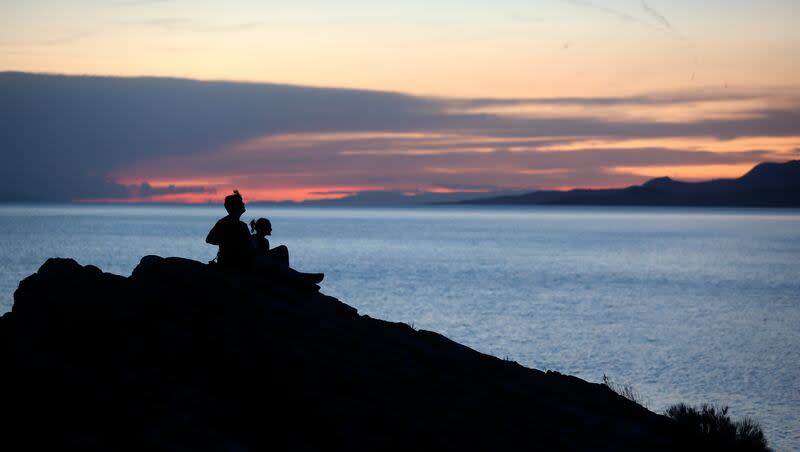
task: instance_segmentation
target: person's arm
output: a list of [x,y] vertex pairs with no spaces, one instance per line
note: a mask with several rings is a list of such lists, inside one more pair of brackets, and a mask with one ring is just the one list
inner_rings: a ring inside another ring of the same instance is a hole
[[209,232],[206,238],[206,243],[213,245],[220,245],[219,221],[214,226]]

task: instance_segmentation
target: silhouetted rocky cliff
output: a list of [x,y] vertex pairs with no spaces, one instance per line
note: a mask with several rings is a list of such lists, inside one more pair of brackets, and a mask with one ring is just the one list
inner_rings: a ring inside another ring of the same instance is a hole
[[3,393],[0,444],[1,450],[209,450],[232,451],[283,450],[582,450],[586,451],[685,450],[668,419],[648,411],[602,386],[561,374],[530,369],[477,352],[433,332],[358,315],[355,309],[316,291],[259,278],[226,274],[196,261],[147,256],[128,278],[106,273],[93,266],[82,266],[69,259],[49,259],[37,272],[19,283],[12,312],[0,317],[0,389]]
[[495,197],[461,202],[467,204],[510,205],[630,205],[657,206],[758,207],[800,207],[800,159],[783,163],[761,163],[738,179],[721,179],[702,182],[683,182],[664,177],[653,179],[641,185],[615,189],[578,189],[566,191],[540,191],[514,196]]

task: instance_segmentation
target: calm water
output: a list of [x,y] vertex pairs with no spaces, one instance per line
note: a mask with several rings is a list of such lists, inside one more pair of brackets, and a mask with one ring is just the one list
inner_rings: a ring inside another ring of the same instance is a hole
[[[535,368],[556,370],[596,382],[605,374],[618,383],[631,384],[656,412],[677,401],[729,404],[734,417],[748,415],[760,420],[773,446],[781,450],[800,450],[800,210],[713,210],[625,208],[483,208],[349,209],[251,207],[244,217],[269,216],[274,226],[273,245],[288,244],[295,269],[326,272],[322,290],[374,317],[410,323],[419,328],[435,330],[476,349]],[[63,256],[128,276],[142,255],[183,256],[207,262],[216,250],[203,242],[206,232],[222,212],[222,207],[0,206],[0,313],[10,310],[17,281],[35,271],[48,256]]]

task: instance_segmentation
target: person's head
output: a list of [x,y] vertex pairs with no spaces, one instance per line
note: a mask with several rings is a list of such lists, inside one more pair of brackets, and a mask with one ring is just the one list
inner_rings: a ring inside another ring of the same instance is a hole
[[224,204],[226,211],[231,215],[240,216],[246,211],[245,206],[243,199],[238,190],[234,190],[232,194],[225,197]]
[[265,218],[260,218],[256,220],[251,220],[250,225],[252,231],[259,236],[263,237],[267,235],[271,235],[272,228],[269,220]]

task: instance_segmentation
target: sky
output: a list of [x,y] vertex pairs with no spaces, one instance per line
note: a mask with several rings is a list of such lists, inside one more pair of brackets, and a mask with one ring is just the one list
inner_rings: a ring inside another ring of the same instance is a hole
[[209,202],[238,187],[250,201],[334,198],[365,191],[448,192],[619,187],[661,176],[692,180],[740,176],[758,162],[800,159],[800,47],[800,3],[795,0],[579,0],[341,1],[71,0],[0,0],[0,117],[0,200]]

